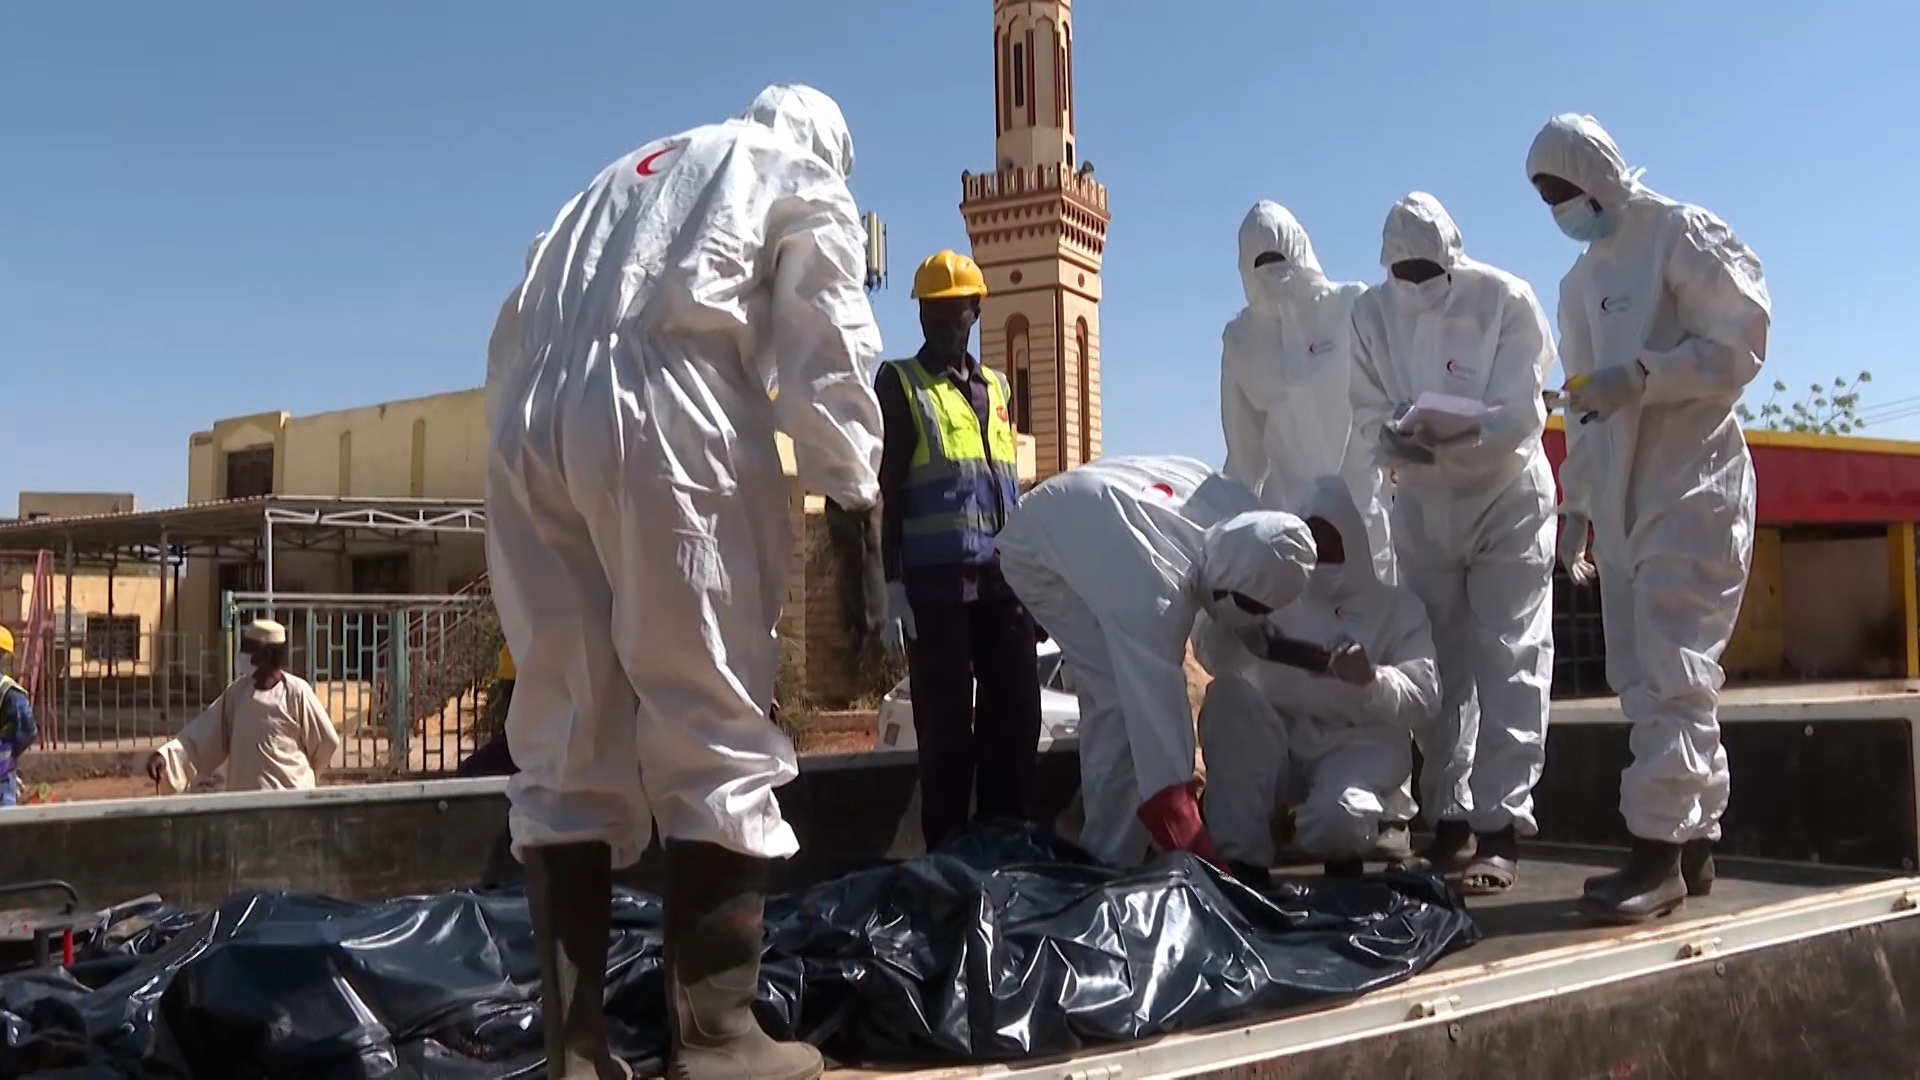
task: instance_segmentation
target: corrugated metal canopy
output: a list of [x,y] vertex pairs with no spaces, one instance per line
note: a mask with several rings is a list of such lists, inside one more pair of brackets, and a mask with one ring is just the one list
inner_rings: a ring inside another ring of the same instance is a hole
[[471,499],[357,498],[298,496],[261,496],[126,513],[47,518],[0,523],[0,550],[19,551],[43,549],[62,556],[71,549],[76,560],[95,561],[111,557],[154,558],[163,542],[176,552],[194,556],[255,557],[271,521],[276,547],[309,548],[329,541],[366,537],[396,538],[419,533],[484,533],[484,502]]

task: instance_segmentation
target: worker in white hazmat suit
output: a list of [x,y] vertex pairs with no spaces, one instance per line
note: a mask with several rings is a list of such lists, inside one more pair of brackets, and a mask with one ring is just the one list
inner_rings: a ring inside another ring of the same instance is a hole
[[1239,267],[1247,303],[1223,331],[1221,406],[1227,457],[1222,471],[1256,491],[1267,508],[1289,510],[1305,502],[1322,476],[1340,475],[1352,490],[1366,522],[1376,574],[1391,584],[1395,579],[1384,480],[1369,449],[1351,437],[1352,307],[1365,288],[1364,284],[1330,281],[1319,263],[1306,231],[1286,208],[1265,199],[1252,208],[1238,230]]
[[1701,208],[1662,197],[1641,184],[1608,134],[1589,116],[1565,115],[1554,118],[1532,143],[1525,170],[1564,233],[1587,246],[1562,281],[1559,308],[1562,357],[1568,380],[1567,457],[1560,471],[1564,519],[1558,554],[1576,580],[1592,580],[1588,535],[1601,591],[1608,677],[1630,722],[1633,761],[1622,777],[1621,810],[1635,843],[1625,871],[1590,882],[1582,906],[1591,918],[1630,923],[1670,912],[1711,888],[1711,853],[1731,786],[1717,719],[1721,656],[1733,631],[1747,582],[1755,524],[1755,474],[1733,407],[1765,362],[1771,300],[1759,259],[1721,219]]
[[1004,577],[1039,625],[1058,643],[1073,677],[1080,705],[1079,745],[1085,822],[1080,839],[1086,850],[1110,865],[1134,866],[1152,845],[1160,851],[1182,850],[1223,866],[1202,822],[1194,782],[1196,738],[1184,671],[1186,645],[1201,610],[1230,630],[1248,627],[1297,598],[1314,560],[1312,536],[1297,516],[1261,510],[1253,491],[1193,459],[1174,457],[1105,457],[1052,477],[1029,493],[1008,516],[997,541]]
[[770,1040],[752,1017],[769,862],[798,848],[773,791],[797,775],[793,746],[768,715],[778,655],[774,626],[782,604],[792,540],[776,428],[791,436],[800,482],[849,509],[870,510],[876,500],[881,421],[870,381],[881,343],[864,290],[864,236],[847,183],[853,144],[837,104],[811,87],[772,86],[740,118],[657,140],[612,163],[550,226],[520,293],[521,347],[499,390],[487,477],[488,557],[500,620],[519,674],[506,725],[519,773],[509,782],[513,852],[527,865],[529,901],[540,946],[550,1076],[615,1076],[602,1011],[612,868],[636,862],[657,825],[665,843],[665,970],[675,1077],[803,1080],[822,1071],[816,1050]]
[[[1286,208],[1263,199],[1251,209],[1238,230],[1239,267],[1247,304],[1223,332],[1221,407],[1227,457],[1223,472],[1253,488],[1268,508],[1287,510],[1300,505],[1322,475],[1342,475],[1363,511],[1376,573],[1386,584],[1398,581],[1389,526],[1390,492],[1370,446],[1354,435],[1350,392],[1352,376],[1352,308],[1365,285],[1331,281],[1322,269],[1306,231]],[[1416,812],[1409,788],[1404,784],[1381,831],[1382,856],[1398,860],[1409,853],[1408,825]]]
[[[1466,257],[1460,232],[1436,198],[1415,192],[1395,204],[1384,227],[1381,260],[1390,277],[1355,303],[1355,418],[1360,436],[1396,474],[1392,531],[1402,579],[1424,603],[1433,626],[1443,695],[1436,721],[1416,734],[1424,758],[1421,799],[1437,828],[1426,856],[1442,873],[1455,870],[1473,854],[1460,885],[1468,895],[1506,891],[1517,876],[1518,838],[1536,833],[1532,793],[1543,768],[1552,666],[1551,601],[1553,476],[1541,440],[1546,416],[1541,387],[1555,356],[1546,317],[1531,288],[1518,277]],[[1443,395],[1469,408],[1443,430],[1414,406],[1425,395]]]
[[[1440,689],[1433,640],[1424,606],[1409,592],[1381,582],[1365,553],[1369,535],[1345,481],[1331,476],[1320,479],[1300,511],[1314,538],[1318,561],[1299,600],[1273,613],[1261,630],[1326,649],[1329,667],[1313,671],[1245,654],[1236,641],[1207,647],[1208,653],[1241,652],[1246,662],[1210,683],[1199,714],[1199,740],[1210,766],[1204,817],[1220,853],[1241,880],[1264,887],[1274,858],[1271,819],[1277,804],[1293,807],[1297,848],[1325,863],[1329,877],[1359,876],[1391,798],[1411,767],[1411,731],[1430,722],[1439,707]],[[1210,628],[1195,638],[1217,637]]]

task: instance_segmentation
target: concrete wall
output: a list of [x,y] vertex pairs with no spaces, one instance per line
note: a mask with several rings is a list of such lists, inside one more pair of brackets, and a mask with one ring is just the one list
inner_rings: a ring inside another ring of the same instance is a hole
[[[74,885],[85,902],[105,905],[155,891],[174,903],[200,907],[247,888],[290,888],[363,901],[475,885],[516,875],[500,849],[508,809],[502,778],[326,787],[311,791],[182,796],[19,808],[0,814],[0,836],[9,856],[0,862],[0,885],[58,878]],[[916,758],[903,754],[803,759],[799,777],[779,792],[783,811],[801,839],[801,855],[776,865],[775,889],[795,889],[880,858],[907,856],[924,848],[919,832]],[[1048,821],[1065,809],[1078,785],[1077,752],[1066,749],[1041,756],[1036,811]],[[657,889],[657,850],[623,878],[629,884]]]
[[23,492],[18,495],[18,517],[23,520],[45,517],[87,516],[135,512],[136,498],[130,493],[77,492]]

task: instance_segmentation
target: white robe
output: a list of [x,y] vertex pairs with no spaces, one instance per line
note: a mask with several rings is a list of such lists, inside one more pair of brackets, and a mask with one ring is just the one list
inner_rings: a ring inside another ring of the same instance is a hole
[[177,737],[160,747],[162,789],[173,794],[187,790],[225,764],[227,791],[293,790],[315,788],[317,774],[328,767],[342,744],[331,718],[308,682],[286,672],[275,686],[258,690],[250,673],[231,684],[213,704],[187,724]]

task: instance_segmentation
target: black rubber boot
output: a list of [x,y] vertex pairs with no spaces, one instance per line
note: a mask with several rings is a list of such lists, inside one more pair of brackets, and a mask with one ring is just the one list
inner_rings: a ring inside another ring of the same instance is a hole
[[1409,822],[1383,821],[1379,824],[1375,846],[1369,859],[1395,865],[1404,864],[1413,857]]
[[1330,861],[1324,864],[1324,874],[1327,879],[1334,880],[1346,880],[1359,878],[1365,876],[1365,866],[1362,859]]
[[1466,821],[1441,820],[1437,825],[1430,841],[1415,861],[1445,875],[1463,869],[1471,859],[1475,851],[1474,834]]
[[529,848],[526,852],[526,892],[541,967],[542,1021],[544,1030],[548,1080],[626,1080],[631,1071],[610,1051],[604,1007],[612,893],[610,846],[591,842]]
[[815,1080],[824,1073],[820,1052],[805,1043],[780,1043],[766,1034],[752,1011],[758,985],[765,895],[770,863],[707,843],[669,841],[666,846],[665,933],[664,948],[671,1047],[668,1080]]
[[[1701,839],[1687,842],[1682,845],[1680,866],[1689,899],[1710,896],[1716,873],[1713,857],[1713,840]],[[1592,893],[1617,875],[1617,871],[1588,878],[1584,883],[1584,893]]]
[[1235,860],[1228,860],[1228,872],[1232,877],[1256,891],[1265,891],[1272,886],[1272,875],[1270,869]]
[[1635,838],[1629,863],[1622,871],[1602,880],[1598,886],[1584,895],[1579,904],[1580,912],[1591,921],[1612,925],[1631,925],[1666,916],[1684,907],[1688,890],[1681,873],[1681,845]]

